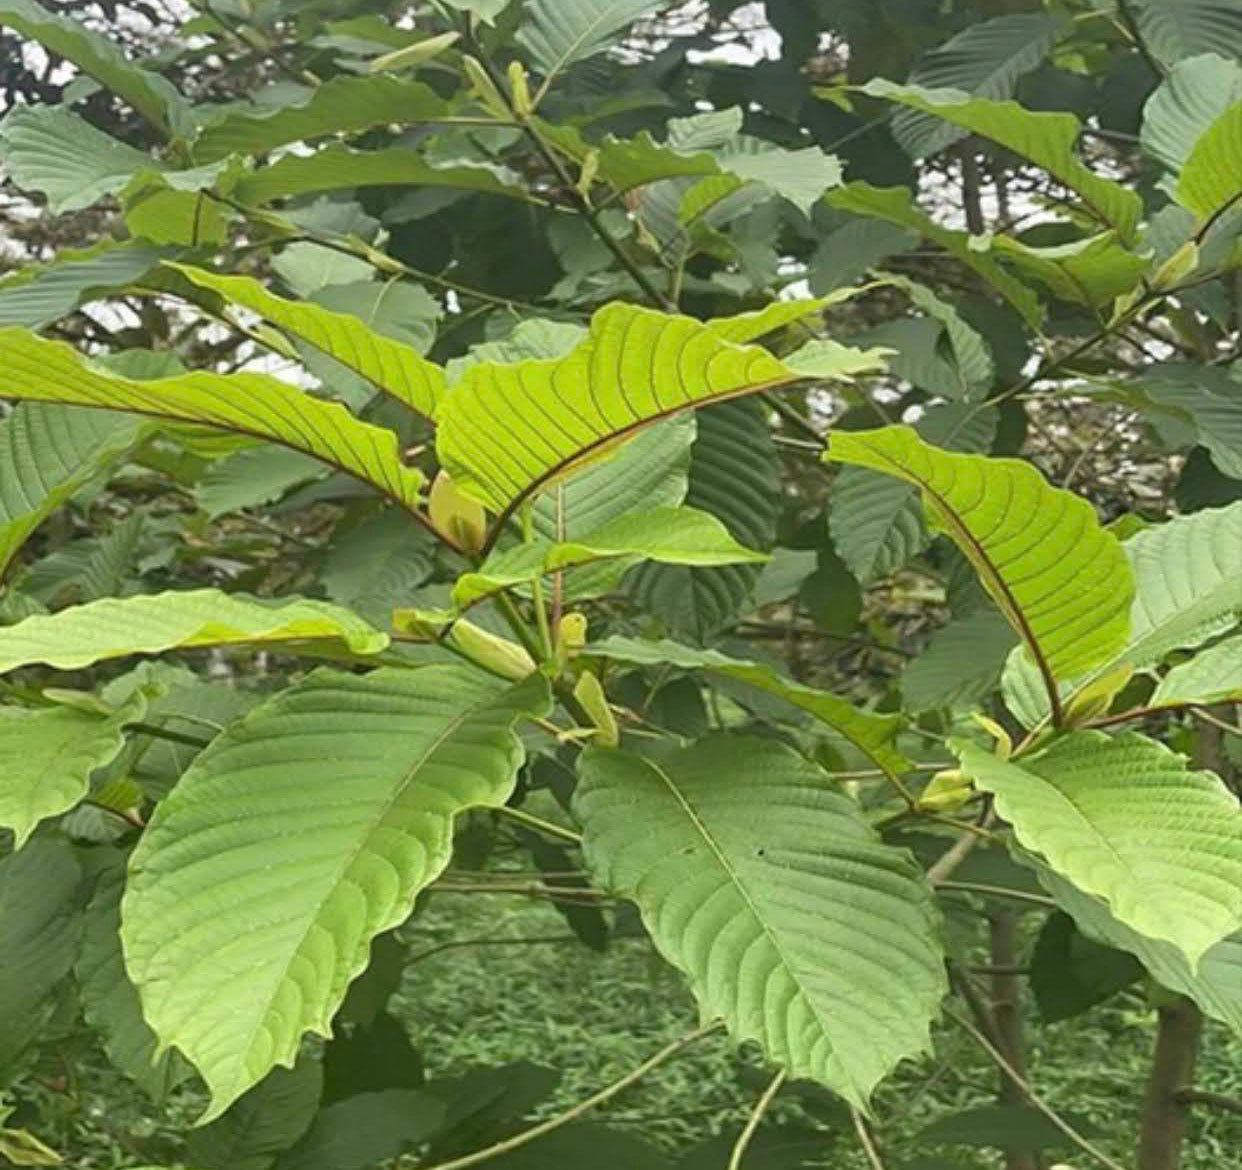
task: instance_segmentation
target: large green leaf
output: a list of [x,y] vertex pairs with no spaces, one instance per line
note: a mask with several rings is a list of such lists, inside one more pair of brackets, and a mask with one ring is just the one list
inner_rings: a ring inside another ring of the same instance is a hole
[[343,1100],[330,1103],[320,1110],[306,1134],[278,1159],[274,1170],[367,1170],[381,1163],[387,1164],[414,1145],[423,1143],[443,1126],[446,1111],[444,1103],[430,1092],[416,1089],[391,1088],[382,1091],[357,1093]]
[[707,402],[796,383],[799,375],[761,348],[733,344],[692,319],[623,304],[611,304],[594,315],[588,337],[563,358],[506,365],[489,362],[473,366],[449,392],[439,412],[438,456],[462,489],[503,515],[570,467],[654,421]]
[[1131,187],[1095,174],[1082,163],[1075,150],[1082,126],[1072,114],[1030,111],[1013,101],[994,101],[972,96],[955,89],[929,89],[914,85],[902,86],[878,77],[863,87],[863,91],[947,121],[966,131],[987,137],[1047,171],[1051,176],[1081,197],[1089,213],[1106,227],[1115,229],[1125,243],[1132,241],[1143,210],[1141,198]]
[[999,685],[1006,660],[1018,639],[1000,611],[989,605],[955,619],[934,633],[924,651],[905,666],[900,683],[906,706],[914,712],[941,707],[958,708],[976,706]]
[[204,589],[120,598],[106,598],[46,615],[36,615],[0,630],[0,674],[29,664],[44,663],[61,670],[76,670],[106,659],[174,650],[233,645],[326,644],[346,647],[352,654],[376,654],[387,646],[389,638],[349,611],[320,601],[296,598],[268,600]]
[[277,297],[251,277],[225,275],[182,264],[167,265],[195,284],[218,293],[229,303],[257,313],[273,324],[331,358],[411,408],[430,418],[444,392],[444,373],[441,367],[423,358],[413,347],[376,331],[358,317],[346,312],[337,312],[310,301],[295,301]]
[[323,401],[271,376],[251,373],[224,375],[203,372],[139,382],[112,374],[83,358],[66,344],[44,340],[21,328],[0,329],[0,397],[56,402],[125,411],[196,424],[268,440],[309,454],[358,478],[411,510],[417,505],[422,475],[402,462],[395,433],[357,420],[338,404]]
[[[1065,689],[1071,695],[1127,664],[1138,671],[1158,664],[1174,650],[1194,648],[1231,629],[1242,615],[1242,507],[1241,503],[1180,517],[1137,533],[1122,545],[1136,584],[1128,639],[1107,660]],[[1033,684],[1031,665],[1015,654],[1007,665],[1004,681],[1006,701],[1027,726],[1033,726],[1048,716],[1047,698]]]
[[60,251],[55,259],[44,265],[26,265],[0,282],[0,326],[22,325],[34,329],[40,329],[73,311],[94,292],[123,287],[139,279],[156,266],[165,253],[144,243],[131,241],[123,244],[107,241],[88,249]]
[[1242,101],[1237,101],[1210,124],[1194,143],[1182,167],[1176,189],[1176,200],[1205,223],[1213,222],[1242,198]]
[[286,154],[280,159],[241,178],[233,191],[237,199],[249,204],[263,204],[279,198],[373,186],[419,186],[497,195],[528,201],[533,197],[512,178],[490,166],[471,163],[461,163],[438,166],[428,161],[423,151],[399,147],[368,151],[355,150],[343,145],[332,145],[309,155]]
[[[917,488],[890,475],[860,467],[843,467],[834,481],[828,509],[828,525],[834,548],[860,583],[866,585],[901,568],[926,549],[932,537],[925,522]],[[995,437],[998,417],[995,409],[947,403],[930,407],[914,425],[925,441],[952,450],[981,453],[990,447]]]
[[723,1018],[735,1039],[757,1041],[767,1057],[795,1075],[826,1084],[856,1106],[865,1107],[873,1087],[901,1061],[929,1048],[929,1026],[945,990],[937,915],[911,855],[881,844],[859,809],[825,772],[776,741],[722,736],[650,759],[618,751],[592,749],[583,754],[573,807],[583,826],[586,861],[601,887],[636,901],[659,951],[688,976],[704,1016]]
[[1101,527],[1089,502],[1071,493],[1051,487],[1036,468],[1024,462],[944,452],[923,442],[914,430],[904,425],[863,432],[834,434],[828,458],[885,472],[918,486],[930,514],[972,564],[990,596],[1018,634],[1037,665],[1051,697],[1058,679],[1070,679],[1111,657],[1124,646],[1130,624],[1129,612],[1134,592],[1133,578],[1119,541]]
[[298,451],[259,444],[219,459],[212,463],[195,486],[194,495],[200,506],[211,519],[230,512],[273,502],[294,487],[326,476],[330,471],[321,462]]
[[27,1044],[34,1038],[46,1017],[52,992],[71,969],[81,932],[80,896],[83,873],[70,843],[62,838],[37,838],[25,848],[0,859],[0,936],[5,940],[0,952],[0,1075],[7,1075]]
[[73,971],[81,993],[84,1019],[99,1033],[111,1064],[134,1081],[156,1101],[163,1101],[171,1089],[191,1074],[187,1066],[172,1051],[156,1057],[157,1039],[143,1018],[138,994],[125,973],[120,942],[120,901],[124,888],[124,867],[118,864],[101,875],[86,913],[80,951]]
[[256,156],[290,143],[307,141],[328,135],[353,133],[399,121],[405,125],[444,117],[452,107],[423,82],[395,78],[390,75],[354,76],[340,75],[315,88],[304,102],[252,110],[230,106],[208,123],[191,144],[194,157],[198,163],[214,162],[233,154]]
[[1136,254],[1122,246],[1115,231],[1110,230],[1064,244],[1040,247],[1026,244],[1003,234],[992,239],[992,252],[1025,280],[1043,285],[1052,295],[1072,303],[1084,304],[1097,309],[1106,308],[1116,298],[1135,289],[1153,265],[1150,257]]
[[1038,326],[1042,321],[1043,309],[1036,294],[1013,276],[987,251],[976,246],[969,233],[943,227],[918,206],[912,192],[906,187],[878,188],[864,182],[853,182],[828,192],[824,198],[830,206],[860,216],[876,218],[917,233],[936,244],[971,269],[1009,301],[1029,325]]
[[739,544],[722,522],[710,514],[687,506],[655,510],[630,512],[573,541],[548,542],[537,539],[494,554],[475,571],[461,575],[453,589],[453,599],[462,609],[502,590],[529,583],[559,571],[603,560],[649,561],[672,565],[713,566],[766,562],[768,556]]
[[1113,738],[1102,731],[1076,731],[1059,739],[1033,757],[1008,762],[972,743],[954,745],[963,769],[979,788],[993,794],[998,814],[1012,824],[1017,840],[1085,892],[1104,898],[1116,919],[1149,937],[1174,943],[1194,966],[1209,948],[1242,926],[1242,809],[1220,779],[1212,773],[1187,771],[1185,759],[1155,741],[1131,732]]
[[[1064,18],[1050,12],[1004,15],[969,26],[920,58],[907,81],[928,88],[952,88],[980,98],[999,99],[1012,97],[1017,81],[1045,58],[1065,26]],[[966,132],[949,127],[933,116],[903,109],[892,118],[893,135],[901,146],[916,159],[932,155],[965,136]]]
[[1156,980],[1168,988],[1187,996],[1199,1005],[1206,1014],[1232,1028],[1237,1034],[1242,1035],[1242,933],[1235,934],[1215,944],[1201,957],[1196,970],[1176,945],[1140,934],[1114,917],[1102,900],[1087,895],[1066,879],[1039,863],[1033,863],[1042,884],[1083,933],[1099,942],[1133,954]]
[[1242,65],[1215,54],[1202,54],[1178,62],[1145,105],[1140,139],[1144,150],[1174,172],[1180,170],[1200,135],[1228,109],[1242,99]]
[[839,696],[798,683],[779,674],[767,665],[729,657],[716,651],[691,648],[669,640],[651,641],[615,636],[590,644],[586,651],[590,656],[637,665],[701,671],[737,681],[779,698],[816,718],[882,767],[902,772],[909,764],[894,747],[892,742],[901,724],[901,717],[863,711]]
[[[743,545],[765,551],[775,542],[781,499],[780,459],[767,420],[754,402],[741,400],[712,405],[697,413],[697,432],[692,448],[685,503],[717,517]],[[736,618],[747,607],[762,569],[756,565],[736,564],[713,568],[649,564],[637,566],[627,584],[646,612],[658,615],[668,631],[704,641]]]
[[382,630],[390,629],[393,609],[411,604],[415,591],[428,580],[436,566],[436,543],[431,535],[412,524],[410,516],[398,509],[390,508],[356,526],[336,529],[326,553],[320,579],[328,596]]
[[604,50],[634,21],[663,7],[663,0],[529,0],[524,9],[525,19],[517,34],[517,41],[528,53],[533,64],[547,76],[555,75],[570,65]]
[[125,101],[157,127],[167,132],[184,132],[192,122],[188,103],[167,80],[127,59],[115,41],[90,29],[75,15],[57,15],[33,0],[5,0],[0,5],[0,23],[39,42],[52,52],[74,64]]
[[124,190],[134,176],[156,165],[150,156],[100,131],[68,110],[54,106],[17,106],[0,124],[0,152],[14,184],[24,191],[46,194],[49,208],[56,213],[79,210],[91,206],[105,196]]
[[1238,47],[1242,40],[1242,12],[1235,0],[1132,0],[1139,30],[1148,49],[1164,64],[1174,66],[1184,58],[1209,52],[1228,57],[1238,57]]
[[44,519],[137,444],[149,427],[139,418],[53,404],[33,403],[19,405],[8,417],[0,421],[0,578],[26,540]]
[[382,670],[363,676],[321,670],[251,712],[204,751],[157,811],[134,854],[122,915],[126,965],[142,997],[144,1013],[164,1046],[175,1046],[193,1062],[212,1092],[207,1116],[216,1116],[276,1064],[292,1064],[303,1032],[327,1034],[350,981],[365,968],[371,939],[407,918],[416,895],[440,874],[450,859],[455,816],[471,807],[500,805],[510,796],[524,751],[512,727],[521,716],[544,714],[549,704],[547,684],[539,675],[513,688],[465,667],[432,667],[412,671]]
[[16,848],[21,848],[41,821],[70,810],[89,792],[92,773],[112,761],[125,745],[124,725],[141,718],[146,704],[143,696],[139,696],[107,718],[66,706],[34,710],[8,706],[0,707],[0,827],[13,830]]

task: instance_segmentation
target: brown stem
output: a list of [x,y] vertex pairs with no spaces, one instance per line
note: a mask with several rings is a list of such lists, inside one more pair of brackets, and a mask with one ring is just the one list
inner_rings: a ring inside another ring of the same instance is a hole
[[963,204],[967,227],[971,235],[982,235],[986,229],[981,200],[981,174],[977,157],[968,138],[959,149],[959,158],[961,167]]
[[1136,1170],[1178,1170],[1190,1109],[1185,1097],[1186,1087],[1193,1079],[1203,1020],[1202,1013],[1190,1000],[1181,997],[1160,1008],[1156,1041],[1142,1116]]
[[1224,1094],[1191,1088],[1184,1088],[1176,1091],[1175,1098],[1181,1103],[1187,1105],[1201,1105],[1231,1113],[1242,1115],[1242,1098],[1234,1097]]
[[[1002,1070],[999,1076],[998,1103],[1002,1105],[1019,1105],[1027,1103],[1022,1083],[1026,1078],[1025,1051],[1021,1010],[1021,988],[1019,978],[1011,973],[1016,965],[1016,917],[1011,911],[998,911],[989,916],[991,976],[992,1015],[999,1044],[1016,1076]],[[1040,1161],[1031,1150],[1011,1148],[1005,1151],[1005,1170],[1040,1170]]]

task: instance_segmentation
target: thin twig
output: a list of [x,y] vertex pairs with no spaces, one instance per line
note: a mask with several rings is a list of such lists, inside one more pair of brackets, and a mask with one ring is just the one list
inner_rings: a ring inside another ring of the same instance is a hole
[[851,1106],[850,1111],[851,1119],[861,1147],[866,1158],[873,1170],[885,1170],[884,1164],[866,1120],[859,1110]]
[[557,943],[566,943],[579,941],[576,935],[569,934],[562,935],[503,938],[481,938],[461,940],[452,940],[441,943],[409,957],[406,966],[424,961],[446,951],[465,948],[519,945],[539,945]]
[[1034,1108],[1044,1115],[1054,1126],[1084,1152],[1109,1170],[1126,1170],[1121,1165],[1113,1160],[1061,1117],[1033,1088],[1017,1071],[1001,1052],[981,1031],[951,1008],[946,1008],[946,1015],[965,1031],[1002,1071],[1021,1087]]
[[582,836],[578,833],[519,809],[507,805],[496,807],[494,811],[539,832],[576,844],[581,844]]
[[1242,1098],[1236,1097],[1195,1088],[1188,1087],[1177,1090],[1174,1095],[1179,1102],[1186,1105],[1201,1105],[1237,1114],[1242,1115]]
[[746,1152],[757,1129],[787,1077],[787,1071],[782,1069],[775,1076],[759,1098],[736,1142],[733,1147],[726,1170],[740,1170]]
[[1016,889],[979,883],[950,880],[940,881],[939,888],[947,892],[975,893],[979,895],[1010,899],[1053,909],[1057,903],[1050,897]]
[[523,1147],[546,1134],[574,1121],[593,1108],[610,1100],[638,1081],[644,1076],[693,1043],[713,1032],[720,1026],[717,1020],[673,1041],[626,1075],[570,1108],[526,1130],[478,1151],[427,1168],[427,1170],[464,1170]]

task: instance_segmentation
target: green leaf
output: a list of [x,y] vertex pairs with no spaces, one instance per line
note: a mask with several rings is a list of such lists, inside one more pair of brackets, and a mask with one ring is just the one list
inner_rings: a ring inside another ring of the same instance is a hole
[[1242,698],[1242,637],[1235,636],[1199,652],[1188,661],[1172,668],[1161,680],[1147,704],[1154,707],[1173,705],[1218,703]]
[[244,203],[256,205],[268,203],[276,199],[316,193],[389,185],[428,187],[496,195],[527,201],[533,200],[527,190],[504,172],[486,165],[465,163],[437,166],[427,161],[424,151],[395,147],[371,151],[357,151],[343,145],[332,145],[306,156],[286,154],[277,161],[242,177],[234,190],[235,198]]
[[328,596],[382,630],[390,628],[393,609],[409,604],[416,590],[428,580],[435,567],[435,546],[431,537],[422,530],[412,526],[410,516],[398,509],[389,509],[347,531],[335,531],[319,577]]
[[142,439],[149,427],[139,418],[52,404],[33,403],[20,405],[0,423],[0,579],[26,540],[51,513],[68,501],[112,464],[122,459]]
[[1005,761],[973,744],[954,744],[964,771],[980,789],[993,794],[998,814],[1012,825],[1018,841],[1087,893],[1104,898],[1116,919],[1145,935],[1174,943],[1194,966],[1209,948],[1242,925],[1242,817],[1237,800],[1213,773],[1187,771],[1184,759],[1159,743],[1132,732],[1114,738],[1102,732],[1082,731],[1063,736],[1037,755],[1017,761]]
[[900,684],[906,707],[915,712],[941,707],[967,708],[976,706],[999,685],[1006,660],[1018,639],[1001,612],[989,605],[950,622],[934,634],[921,654],[906,665],[901,675]]
[[[969,1108],[937,1119],[919,1131],[913,1139],[918,1144],[949,1144],[1031,1151],[1060,1148],[1073,1144],[1063,1131],[1032,1105],[993,1105]],[[1097,1136],[1100,1131],[1087,1120],[1072,1114],[1064,1118],[1085,1136]]]
[[1203,223],[1211,223],[1242,198],[1242,101],[1238,101],[1215,119],[1195,141],[1182,167],[1176,189],[1176,200],[1196,215]]
[[[415,670],[380,670],[365,676],[319,671],[252,711],[206,748],[158,810],[132,857],[129,889],[123,904],[123,938],[127,967],[142,996],[145,1015],[164,1046],[176,1046],[193,1062],[212,1092],[207,1117],[215,1117],[277,1064],[291,1065],[304,1031],[325,1035],[352,979],[365,968],[371,939],[407,918],[416,895],[440,874],[450,859],[454,818],[467,808],[502,805],[510,796],[524,751],[512,728],[520,717],[546,714],[550,700],[542,675],[513,688],[466,668],[433,666]],[[274,839],[280,840],[280,866],[271,865]]]
[[912,428],[894,425],[869,432],[835,432],[827,458],[880,470],[914,484],[922,491],[925,507],[973,565],[985,589],[1030,651],[1051,696],[1057,679],[1072,678],[1116,654],[1125,643],[1130,624],[1129,612],[1134,592],[1133,577],[1118,540],[1101,527],[1089,502],[1071,493],[1051,487],[1036,468],[1021,461],[948,453],[924,443]]
[[80,210],[124,189],[136,174],[155,167],[152,157],[106,134],[67,110],[54,106],[17,106],[0,124],[3,161],[13,181],[22,190],[44,193],[51,211],[58,213]]
[[[907,81],[923,87],[956,89],[976,97],[999,99],[1012,97],[1018,80],[1044,60],[1065,27],[1065,19],[1053,13],[1037,12],[1001,16],[969,26],[920,58]],[[897,141],[913,158],[922,158],[939,152],[965,136],[965,132],[945,126],[937,117],[902,109],[892,119],[892,132]]]
[[1209,53],[1179,61],[1144,106],[1141,141],[1144,151],[1173,171],[1180,171],[1193,147],[1204,131],[1232,106],[1242,99],[1242,69],[1236,61]]
[[524,10],[525,19],[517,34],[517,41],[529,55],[532,63],[549,78],[558,74],[571,64],[603,51],[636,20],[652,13],[663,6],[662,0],[527,0]]
[[1132,954],[1096,942],[1079,932],[1068,915],[1058,911],[1049,917],[1039,935],[1031,956],[1031,988],[1043,1023],[1054,1023],[1079,1016],[1134,983],[1142,974],[1142,968]]
[[0,706],[0,827],[13,830],[15,848],[21,849],[40,822],[74,808],[89,791],[92,773],[111,762],[125,745],[124,726],[141,718],[146,705],[144,696],[139,696],[107,719],[66,706],[34,710],[8,706]]
[[6,941],[0,956],[0,1073],[8,1073],[19,1055],[38,1032],[46,1017],[49,997],[72,967],[81,932],[80,895],[82,872],[72,847],[64,838],[37,838],[21,850],[0,859],[0,936]]
[[623,514],[577,540],[557,542],[533,541],[491,555],[477,571],[463,574],[453,588],[453,601],[463,609],[506,588],[529,583],[559,571],[602,560],[623,559],[633,562],[644,560],[673,565],[713,566],[767,562],[768,556],[739,544],[717,517],[690,507],[677,507]]
[[1164,64],[1174,66],[1183,59],[1198,54],[1213,52],[1226,57],[1236,57],[1242,36],[1242,12],[1234,0],[1132,0],[1140,34],[1149,50]]
[[187,422],[264,439],[307,453],[362,480],[412,511],[417,505],[421,473],[402,464],[396,434],[356,419],[338,404],[325,402],[272,377],[253,373],[226,375],[198,372],[176,377],[139,381],[112,375],[65,344],[44,340],[20,328],[0,329],[0,362],[6,374],[1,389],[5,397],[91,406]]
[[319,1112],[309,1130],[296,1145],[281,1156],[273,1170],[365,1170],[398,1157],[411,1146],[425,1141],[441,1127],[446,1113],[444,1104],[430,1093],[406,1089],[391,1089],[378,1092],[360,1093],[329,1105]]
[[944,120],[964,130],[991,139],[1048,172],[1055,179],[1083,199],[1089,213],[1106,227],[1115,229],[1124,243],[1133,241],[1143,209],[1139,194],[1127,185],[1095,175],[1080,160],[1075,150],[1082,126],[1072,114],[1030,111],[1012,101],[991,101],[951,89],[926,89],[917,85],[902,86],[877,77],[861,88],[868,95],[889,100]]
[[779,698],[811,715],[848,741],[883,768],[898,771],[906,770],[908,763],[891,744],[901,723],[900,717],[863,711],[844,699],[783,677],[769,666],[729,657],[713,650],[699,650],[668,640],[650,641],[614,636],[591,644],[584,653],[594,657],[637,665],[673,667],[684,670],[699,670],[738,681]]
[[584,851],[598,884],[637,903],[658,950],[689,977],[703,1015],[723,1018],[736,1041],[751,1040],[794,1077],[812,1077],[864,1109],[874,1086],[901,1061],[929,1049],[929,1025],[946,990],[935,909],[911,855],[882,845],[861,812],[826,773],[776,741],[722,736],[650,759],[617,751],[590,749],[582,755],[574,808],[584,828]]
[[[927,529],[917,488],[890,475],[859,467],[844,467],[838,472],[829,501],[828,525],[834,547],[859,582],[866,585],[905,566],[928,547],[932,538]],[[926,441],[952,450],[983,452],[990,448],[995,437],[998,417],[994,408],[969,407],[948,403],[929,407],[914,427]]]
[[322,642],[342,645],[355,655],[376,654],[387,646],[389,638],[350,612],[325,602],[296,598],[268,600],[204,589],[191,591],[102,599],[47,615],[37,615],[0,630],[0,674],[31,664],[44,663],[60,670],[76,670],[107,659],[179,649],[240,645],[311,644]]
[[732,344],[692,319],[619,303],[606,306],[594,315],[588,337],[563,358],[506,365],[488,362],[471,367],[447,395],[439,412],[438,456],[460,489],[507,517],[520,502],[570,468],[656,420],[716,400],[794,383],[799,376],[763,349]]
[[1213,945],[1202,957],[1196,971],[1176,946],[1138,933],[1115,918],[1103,902],[1084,893],[1069,881],[1040,864],[1034,863],[1040,881],[1065,912],[1071,915],[1082,932],[1100,943],[1132,953],[1156,980],[1169,989],[1188,996],[1208,1015],[1232,1028],[1237,1034],[1242,1035],[1242,932]]
[[406,125],[446,117],[452,106],[424,83],[385,75],[365,76],[337,75],[311,91],[304,102],[267,109],[257,107],[252,111],[229,104],[216,118],[212,118],[192,143],[193,158],[200,164],[221,160],[231,155],[256,156],[291,143],[309,141],[332,134],[350,134],[399,121]]
[[128,285],[142,277],[158,264],[165,252],[140,242],[118,243],[106,241],[86,250],[61,250],[55,259],[44,265],[27,264],[0,282],[0,326],[20,325],[37,330],[67,315],[95,293]]
[[187,101],[168,81],[128,60],[115,41],[90,29],[75,15],[56,15],[33,0],[5,0],[0,5],[0,23],[38,42],[55,54],[71,62],[130,105],[156,127],[166,132],[184,133],[192,120]]
[[328,471],[321,462],[298,451],[262,445],[236,452],[216,461],[209,467],[195,487],[194,494],[199,505],[210,518],[276,501],[294,487],[323,477]]
[[351,313],[336,312],[310,301],[293,301],[276,296],[250,277],[219,274],[182,264],[167,264],[196,285],[215,291],[229,303],[253,311],[297,339],[336,361],[409,407],[430,419],[446,389],[443,368],[423,358],[415,348],[378,332]]
[[1043,319],[1043,309],[1035,293],[1016,279],[987,252],[976,247],[969,233],[946,228],[938,224],[917,205],[913,193],[906,187],[878,188],[864,182],[853,182],[828,192],[824,198],[831,207],[860,216],[876,218],[914,232],[936,244],[971,269],[1009,301],[1029,326],[1038,327]]
[[1135,289],[1153,266],[1150,257],[1137,255],[1122,246],[1115,231],[1108,231],[1060,245],[1037,247],[1000,234],[990,242],[995,255],[1014,269],[1022,279],[1040,283],[1053,295],[1068,302],[1084,304],[1097,309],[1110,305],[1114,299]]
[[74,969],[86,1021],[99,1034],[111,1064],[134,1081],[157,1102],[163,1102],[172,1088],[190,1076],[190,1069],[172,1052],[156,1057],[157,1039],[143,1018],[138,994],[125,972],[120,943],[120,901],[124,888],[124,869],[119,864],[106,871],[99,880],[85,916],[81,948]]
[[270,1170],[275,1157],[295,1144],[307,1131],[315,1118],[323,1088],[323,1071],[319,1061],[305,1056],[289,1069],[277,1068],[208,1125],[190,1132],[186,1151],[196,1164],[216,1170]]
[[[716,516],[744,546],[767,551],[775,542],[781,499],[780,460],[766,418],[752,401],[723,402],[697,412],[697,433],[692,448],[686,504]],[[668,630],[703,641],[736,618],[747,606],[762,569],[754,565],[737,564],[715,568],[648,565],[637,566],[627,585],[646,611],[659,616]]]

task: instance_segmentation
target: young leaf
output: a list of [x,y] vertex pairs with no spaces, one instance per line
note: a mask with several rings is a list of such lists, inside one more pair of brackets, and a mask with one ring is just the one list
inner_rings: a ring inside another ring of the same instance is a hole
[[883,768],[898,772],[907,769],[908,763],[891,744],[901,723],[900,717],[863,711],[844,699],[783,677],[770,667],[754,662],[731,658],[716,651],[694,649],[669,640],[650,641],[614,636],[589,645],[585,652],[590,656],[637,665],[669,666],[684,670],[699,670],[738,681],[775,696],[810,714],[840,735]]
[[467,808],[500,805],[510,797],[524,750],[512,727],[520,717],[546,714],[549,688],[540,675],[513,688],[468,668],[432,666],[413,671],[382,670],[363,676],[321,670],[257,708],[204,751],[157,811],[132,858],[121,933],[129,972],[142,996],[144,1012],[164,1047],[177,1046],[194,1064],[212,1092],[207,1118],[217,1116],[275,1065],[292,1065],[304,1032],[326,1035],[350,981],[365,968],[371,939],[407,918],[416,895],[441,873],[451,856],[454,819]]
[[430,419],[444,393],[445,382],[443,368],[427,360],[411,346],[378,332],[351,313],[335,312],[311,301],[295,301],[277,297],[251,277],[224,275],[181,264],[167,264],[194,284],[218,293],[227,302],[256,312],[274,325],[336,361],[412,409]]
[[65,403],[125,411],[196,424],[268,440],[309,454],[358,478],[412,511],[417,505],[422,474],[402,464],[396,434],[358,420],[337,404],[323,401],[270,376],[252,373],[224,375],[203,372],[139,382],[114,375],[80,356],[67,344],[44,340],[21,328],[0,329],[0,364],[4,369],[3,395],[12,398]]
[[184,133],[193,122],[186,99],[164,78],[129,61],[114,41],[90,29],[75,15],[57,15],[34,0],[5,0],[0,5],[0,23],[38,42],[53,53],[71,62],[130,105],[156,127],[168,133]]
[[1072,114],[1030,111],[1013,101],[994,101],[968,95],[956,89],[928,89],[915,85],[899,85],[877,77],[861,88],[871,96],[886,99],[944,120],[967,131],[991,139],[1047,171],[1054,178],[1082,198],[1090,214],[1106,227],[1116,229],[1124,243],[1132,242],[1144,208],[1136,191],[1114,180],[1102,178],[1085,167],[1075,152],[1082,126]]
[[34,710],[8,706],[0,707],[0,826],[14,831],[14,847],[20,850],[41,821],[70,810],[88,793],[93,772],[111,762],[125,745],[124,725],[141,718],[146,706],[145,697],[139,695],[107,719],[65,706]]
[[766,562],[768,556],[739,544],[720,521],[708,513],[685,507],[627,513],[575,541],[526,543],[493,555],[475,572],[463,574],[454,586],[453,599],[463,609],[501,590],[530,582],[558,571],[602,560],[625,559],[631,562],[641,559],[665,564],[707,566]]
[[722,736],[652,759],[613,750],[590,749],[582,756],[574,808],[583,826],[587,862],[600,885],[636,902],[660,952],[687,975],[705,1017],[722,1016],[735,1040],[755,1040],[768,1057],[795,1076],[816,1079],[864,1109],[874,1085],[901,1060],[927,1050],[930,1024],[945,990],[936,911],[910,854],[883,846],[858,809],[823,771],[777,741]]
[[304,102],[252,111],[230,105],[212,119],[213,110],[207,110],[208,123],[190,145],[197,164],[215,162],[232,155],[257,156],[294,142],[305,142],[329,135],[354,133],[396,122],[409,125],[445,117],[451,105],[423,82],[396,79],[390,76],[363,76],[337,75],[312,91]]
[[44,615],[36,615],[0,630],[0,674],[31,664],[44,663],[61,670],[76,670],[106,659],[203,647],[324,642],[344,646],[354,655],[376,654],[387,646],[389,639],[349,611],[320,601],[296,598],[268,600],[206,589],[119,598],[107,598]]
[[1234,636],[1198,653],[1188,661],[1172,668],[1161,680],[1149,702],[1150,706],[1218,703],[1242,698],[1242,637]]
[[26,540],[49,515],[138,444],[151,426],[139,418],[53,404],[30,403],[20,405],[0,423],[0,579]]
[[1053,705],[1057,707],[1056,680],[1072,678],[1115,655],[1125,643],[1134,588],[1130,567],[1118,541],[1101,527],[1089,502],[1071,493],[1049,486],[1037,469],[1020,461],[948,453],[924,443],[911,427],[895,426],[867,432],[836,432],[827,458],[884,471],[919,487],[926,507],[975,568],[986,591],[1019,635],[1039,669]]
[[1184,759],[1157,742],[1131,732],[1114,738],[1103,732],[1072,732],[1031,758],[1007,762],[971,743],[954,744],[963,768],[979,788],[994,795],[998,814],[1012,824],[1017,839],[1085,892],[1104,898],[1115,918],[1148,937],[1172,942],[1195,967],[1206,950],[1242,926],[1242,810],[1219,778],[1208,772],[1187,772]]
[[709,327],[687,318],[623,304],[611,304],[595,314],[588,337],[563,358],[510,365],[485,363],[472,367],[450,391],[439,412],[438,456],[460,487],[506,517],[521,501],[573,466],[654,421],[707,402],[792,384],[799,376],[763,349],[736,345],[717,336]]

